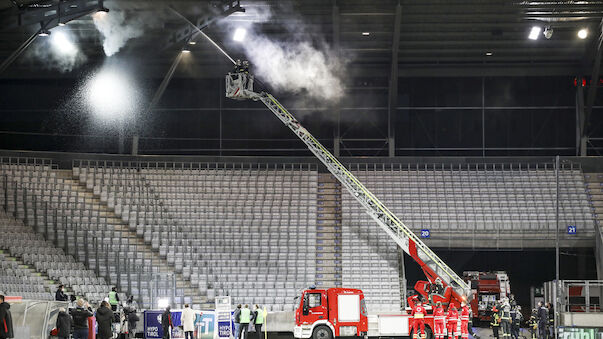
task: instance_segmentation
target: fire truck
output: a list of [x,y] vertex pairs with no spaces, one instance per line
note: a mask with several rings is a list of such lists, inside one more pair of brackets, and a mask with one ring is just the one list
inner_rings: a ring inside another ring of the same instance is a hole
[[[440,301],[446,307],[453,304],[459,306],[462,300],[471,300],[471,291],[467,283],[449,267],[408,227],[372,193],[314,137],[310,134],[290,112],[270,94],[265,92],[256,92],[253,87],[254,81],[253,75],[245,71],[226,74],[225,83],[226,97],[236,100],[247,100],[260,101],[286,126],[291,130],[341,183],[358,202],[363,209],[392,240],[419,264],[428,280],[417,282],[414,288],[420,296],[434,303]],[[294,333],[296,338],[330,339],[336,336],[406,336],[410,334],[409,311],[405,314],[376,316],[371,322],[367,316],[362,291],[357,289],[337,288],[322,290],[312,288],[303,292],[299,307],[296,312],[296,322]],[[429,315],[431,307],[426,307],[428,314],[426,321],[426,328],[433,328],[433,318]],[[414,304],[412,295],[409,299],[409,305]],[[371,333],[371,328],[378,330]]]
[[463,272],[463,278],[471,287],[473,298],[469,303],[471,307],[474,320],[488,322],[491,320],[491,310],[497,301],[504,297],[509,297],[511,293],[508,275],[505,271],[484,272],[472,271]]

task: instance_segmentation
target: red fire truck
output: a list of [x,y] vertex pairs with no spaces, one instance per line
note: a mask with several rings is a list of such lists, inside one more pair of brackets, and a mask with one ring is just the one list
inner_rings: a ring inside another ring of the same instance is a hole
[[471,287],[473,297],[470,303],[474,319],[481,321],[491,321],[491,310],[497,301],[504,297],[509,297],[511,293],[509,279],[507,273],[503,271],[485,272],[471,271],[463,272],[463,280],[467,282]]
[[[360,289],[340,288],[332,288],[328,289],[309,289],[302,292],[300,304],[295,313],[294,338],[331,339],[335,337],[363,336],[367,337],[388,336],[392,337],[411,336],[411,318],[409,307],[404,314],[368,315],[363,293]],[[430,334],[433,328],[433,317],[431,313],[431,307],[427,306],[428,314],[425,318],[425,325],[427,338],[432,338]]]

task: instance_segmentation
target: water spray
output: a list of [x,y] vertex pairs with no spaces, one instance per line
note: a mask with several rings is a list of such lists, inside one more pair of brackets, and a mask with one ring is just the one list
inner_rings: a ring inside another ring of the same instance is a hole
[[168,6],[169,9],[173,11],[173,12],[184,20],[193,27],[199,33],[204,37],[211,43],[221,52],[234,64],[236,65],[236,63],[234,59],[228,55],[226,51],[225,51],[215,42],[207,35],[194,24],[184,16],[177,11],[171,6]]

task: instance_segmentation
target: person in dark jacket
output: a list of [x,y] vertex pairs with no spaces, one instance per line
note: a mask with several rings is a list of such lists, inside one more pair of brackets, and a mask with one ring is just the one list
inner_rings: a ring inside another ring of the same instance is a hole
[[12,316],[10,312],[10,304],[6,303],[4,295],[0,295],[0,339],[12,338],[14,337],[12,320]]
[[68,339],[71,334],[72,323],[73,323],[71,316],[66,312],[64,308],[60,308],[58,314],[56,323],[56,327],[58,331],[57,335],[59,339]]
[[538,327],[539,339],[547,339],[548,333],[547,328],[549,316],[548,314],[548,310],[541,301],[538,304],[539,308],[538,309]]
[[131,338],[135,337],[136,333],[136,329],[137,323],[140,320],[136,313],[136,309],[132,307],[129,310],[127,317],[128,324],[129,336]]
[[171,328],[173,328],[172,318],[170,308],[171,307],[167,306],[165,311],[162,315],[161,324],[163,332],[163,339],[170,339],[171,336],[170,333]]
[[113,337],[112,324],[114,316],[113,317],[113,312],[109,303],[104,300],[99,307],[96,312],[96,319],[98,326],[98,332],[97,339],[109,339]]
[[64,292],[64,285],[59,285],[57,290],[55,294],[55,300],[58,301],[68,301],[69,299],[69,298]]
[[77,303],[77,307],[71,311],[71,315],[73,320],[73,339],[88,339],[88,318],[93,316],[92,311],[88,304],[82,299],[78,299],[76,303]]

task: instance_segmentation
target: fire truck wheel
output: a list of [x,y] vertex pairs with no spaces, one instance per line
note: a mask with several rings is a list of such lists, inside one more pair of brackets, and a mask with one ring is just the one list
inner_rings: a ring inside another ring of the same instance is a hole
[[332,335],[331,330],[326,326],[322,325],[316,327],[313,332],[312,339],[332,339]]
[[[434,339],[434,337],[432,329],[428,326],[426,324],[425,329],[425,331],[426,339]],[[411,330],[409,336],[409,338],[413,338],[414,332],[415,331]]]

